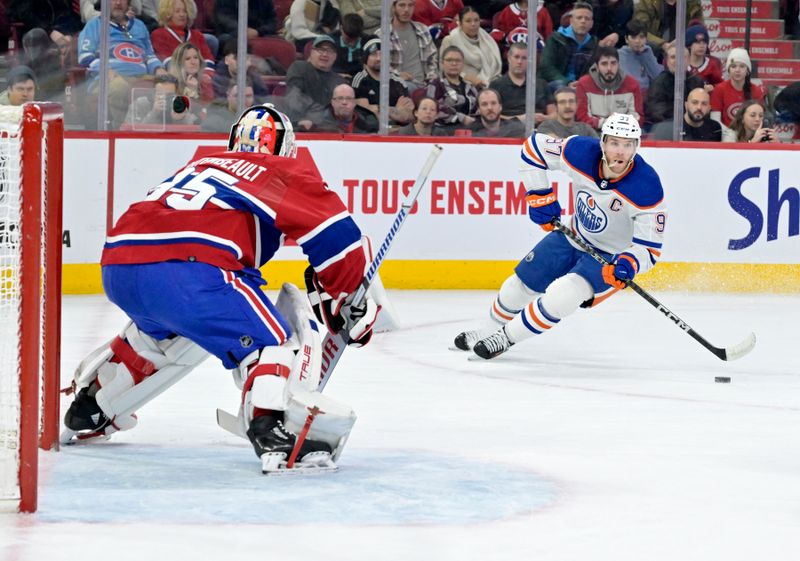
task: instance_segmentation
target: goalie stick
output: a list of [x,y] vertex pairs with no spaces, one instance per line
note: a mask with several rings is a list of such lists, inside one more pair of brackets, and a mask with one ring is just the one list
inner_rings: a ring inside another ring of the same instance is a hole
[[[743,341],[732,346],[723,348],[714,346],[669,309],[662,304],[640,286],[632,280],[628,280],[624,283],[660,312],[712,353],[722,360],[729,361],[738,359],[749,353],[754,348],[756,341],[755,334],[751,332]],[[558,218],[554,218],[551,223],[555,228],[573,241],[594,259],[605,266],[611,264],[591,246],[579,237],[569,228],[560,222]]]
[[[371,284],[377,272],[393,242],[396,235],[411,210],[442,150],[442,146],[434,145],[412,188],[406,196],[385,238],[353,297],[352,304],[357,307],[362,303]],[[322,391],[329,380],[333,370],[341,357],[347,344],[346,335],[343,330],[336,335],[326,334],[322,344],[322,364],[319,391]]]
[[[367,292],[397,233],[411,210],[442,150],[442,146],[434,145],[430,154],[412,188],[406,196],[385,238],[353,297],[352,304],[356,307],[360,306],[366,297]],[[318,387],[320,392],[324,389],[348,342],[343,328],[339,333],[332,335],[327,332],[322,343],[322,354],[321,375]],[[299,451],[305,440],[316,415],[320,413],[319,408],[313,408],[307,417],[303,429],[298,435],[293,449],[285,466],[285,472],[291,472]]]

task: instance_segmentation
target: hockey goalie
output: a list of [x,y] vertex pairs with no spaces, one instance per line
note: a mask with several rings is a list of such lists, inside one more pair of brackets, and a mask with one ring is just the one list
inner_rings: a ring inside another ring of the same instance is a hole
[[[295,159],[294,133],[289,119],[270,105],[258,105],[245,110],[231,130],[227,150],[192,161],[135,203],[119,219],[106,240],[101,260],[104,289],[108,298],[125,312],[131,321],[118,336],[89,355],[78,367],[74,382],[75,398],[65,415],[64,443],[90,442],[136,426],[136,411],[189,373],[211,353],[232,371],[242,396],[238,415],[217,413],[222,427],[249,438],[265,473],[333,469],[356,417],[349,407],[320,394],[320,326],[340,335],[352,346],[367,344],[380,307],[370,295],[358,303],[352,301],[371,257],[368,242],[340,200],[314,172]],[[287,237],[296,240],[308,258],[307,296],[291,285],[285,285],[274,305],[264,293],[260,267],[269,261]]]

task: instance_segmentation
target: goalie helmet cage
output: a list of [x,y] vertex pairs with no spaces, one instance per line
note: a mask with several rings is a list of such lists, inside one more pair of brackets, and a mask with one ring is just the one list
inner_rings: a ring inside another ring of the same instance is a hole
[[59,420],[62,209],[63,113],[60,105],[51,103],[29,103],[20,107],[0,106],[0,510],[36,511],[37,505],[38,471],[38,448],[53,449],[57,447]]

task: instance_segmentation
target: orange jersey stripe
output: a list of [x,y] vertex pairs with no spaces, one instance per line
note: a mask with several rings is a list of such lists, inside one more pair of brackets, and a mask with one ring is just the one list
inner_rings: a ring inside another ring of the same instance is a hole
[[546,163],[542,159],[537,156],[535,151],[531,145],[530,140],[530,136],[523,144],[523,148],[527,156],[535,162],[542,165],[545,169],[547,167]]
[[599,295],[595,295],[591,307],[595,307],[622,289],[614,288]]
[[538,317],[535,312],[534,303],[536,302],[531,302],[528,306],[528,311],[531,318],[535,323],[544,329],[549,329],[553,326],[543,323]]
[[511,321],[514,317],[506,313],[500,310],[495,301],[492,306],[493,312],[498,316],[507,321]]

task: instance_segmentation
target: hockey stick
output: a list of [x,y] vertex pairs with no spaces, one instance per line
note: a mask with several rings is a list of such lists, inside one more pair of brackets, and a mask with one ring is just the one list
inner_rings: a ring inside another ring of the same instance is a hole
[[[356,307],[363,303],[368,289],[393,242],[396,235],[411,210],[442,150],[442,146],[434,145],[412,188],[406,196],[386,236],[355,294],[351,303]],[[321,392],[330,378],[332,372],[342,355],[347,344],[346,334],[343,330],[336,335],[326,334],[322,344],[322,356],[321,379],[318,387]]]
[[[680,318],[631,279],[624,282],[645,300],[708,350],[722,360],[729,361],[737,359],[749,353],[755,346],[756,338],[754,333],[750,333],[743,341],[730,347],[722,348],[714,346],[692,328]],[[569,228],[560,222],[558,218],[554,218],[551,223],[555,228],[573,241],[582,249],[598,262],[604,265],[609,265],[608,261]]]

